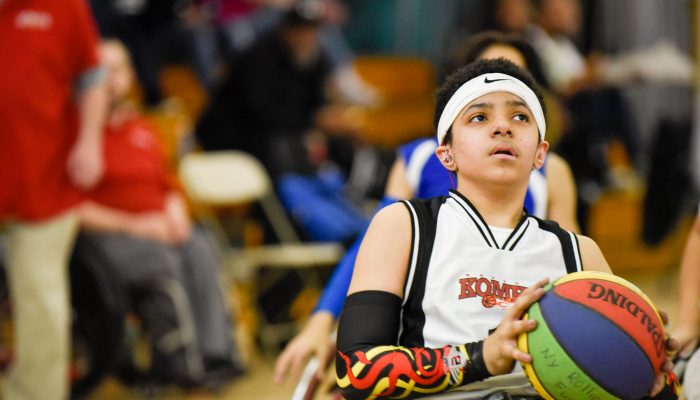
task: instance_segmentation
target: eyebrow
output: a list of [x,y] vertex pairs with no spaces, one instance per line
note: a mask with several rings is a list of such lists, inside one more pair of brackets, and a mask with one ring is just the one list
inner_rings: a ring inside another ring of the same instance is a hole
[[[494,107],[493,103],[489,103],[483,102],[485,103],[479,103],[473,104],[464,109],[461,114],[461,117],[463,117],[467,114],[473,109],[493,109]],[[505,103],[511,107],[516,107],[520,106],[524,107],[529,110],[529,108],[525,102],[521,100],[509,100]]]
[[462,111],[461,116],[463,117],[471,111],[472,109],[476,108],[481,109],[488,108],[492,109],[494,107],[492,103],[477,103],[469,106]]
[[512,106],[522,106],[529,109],[529,108],[525,102],[520,100],[510,100],[506,102],[507,105]]

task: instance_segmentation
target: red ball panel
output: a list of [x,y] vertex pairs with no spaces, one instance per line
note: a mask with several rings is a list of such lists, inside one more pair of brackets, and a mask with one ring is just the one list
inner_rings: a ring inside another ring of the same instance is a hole
[[663,326],[654,307],[650,304],[631,287],[625,286],[615,282],[601,279],[582,279],[565,282],[555,286],[553,290],[557,295],[585,306],[603,315],[613,322],[630,335],[641,347],[658,370],[661,366],[665,358],[665,335]]

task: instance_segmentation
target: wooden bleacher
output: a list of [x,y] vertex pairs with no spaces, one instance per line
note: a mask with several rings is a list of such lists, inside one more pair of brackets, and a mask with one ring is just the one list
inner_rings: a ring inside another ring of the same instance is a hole
[[632,274],[637,273],[646,273],[674,268],[678,266],[684,245],[692,223],[690,216],[684,219],[658,246],[652,247],[645,244],[641,239],[643,194],[639,191],[630,193],[612,193],[603,195],[596,204],[592,207],[590,215],[590,235],[598,244],[612,269],[616,273]]
[[380,105],[365,109],[366,122],[360,133],[361,139],[371,145],[391,149],[415,138],[432,134],[433,130],[432,126],[434,107],[435,73],[431,64],[424,60],[416,58],[381,56],[361,56],[356,59],[354,64],[360,76],[380,93],[383,100]]

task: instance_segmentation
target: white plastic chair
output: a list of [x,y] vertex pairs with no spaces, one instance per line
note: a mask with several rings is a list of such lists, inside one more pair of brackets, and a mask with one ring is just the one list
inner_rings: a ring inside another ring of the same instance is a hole
[[[228,276],[241,281],[249,281],[259,267],[303,270],[312,267],[335,265],[345,251],[339,243],[319,243],[301,242],[277,197],[267,171],[257,159],[249,154],[241,151],[231,150],[188,154],[180,162],[179,173],[181,181],[199,219],[212,230],[220,245],[225,272]],[[259,203],[280,243],[246,248],[230,244],[229,236],[216,212],[216,207],[225,207],[251,203]],[[274,345],[296,333],[297,327],[295,323],[279,324],[264,323],[259,328],[259,333],[264,350],[270,350]]]

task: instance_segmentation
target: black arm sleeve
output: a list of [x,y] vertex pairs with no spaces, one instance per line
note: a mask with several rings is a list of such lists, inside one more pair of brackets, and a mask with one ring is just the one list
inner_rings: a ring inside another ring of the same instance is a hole
[[344,397],[349,400],[377,397],[381,398],[414,396],[441,392],[455,386],[483,379],[489,376],[482,355],[482,342],[471,343],[457,346],[446,346],[440,349],[422,348],[410,348],[395,346],[398,336],[401,299],[393,294],[381,291],[363,291],[348,296],[340,320],[338,332],[338,353],[336,359],[337,380]]
[[337,345],[339,350],[347,352],[368,346],[373,346],[379,344],[396,344],[399,327],[399,320],[401,304],[401,299],[394,294],[382,291],[364,291],[348,296],[339,323]]

